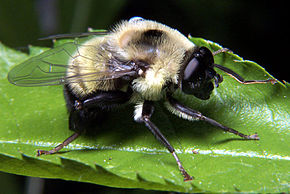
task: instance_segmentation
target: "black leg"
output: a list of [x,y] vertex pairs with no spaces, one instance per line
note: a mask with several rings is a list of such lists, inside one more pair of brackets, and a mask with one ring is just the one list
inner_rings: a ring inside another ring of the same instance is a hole
[[75,133],[53,149],[48,151],[42,150],[37,150],[37,156],[43,155],[53,154],[57,152],[77,138],[80,134],[93,128],[98,124],[104,119],[105,112],[115,107],[128,101],[130,98],[132,91],[128,89],[128,92],[116,91],[100,91],[90,96],[84,100],[77,99],[69,89],[66,85],[65,88],[64,93],[67,104],[68,111],[70,112],[69,121],[69,129],[75,131]]
[[102,109],[105,110],[111,110],[111,109],[116,107],[121,104],[123,104],[130,100],[132,94],[132,90],[133,89],[129,88],[125,92],[117,90],[113,91],[97,91],[84,98],[80,99],[81,98],[76,97],[69,87],[66,85],[64,85],[64,95],[66,102],[67,108],[69,112],[88,108],[93,108],[97,107]]
[[101,109],[109,110],[121,104],[123,104],[130,100],[132,92],[131,88],[130,90],[129,88],[127,92],[126,92],[115,90],[117,91],[100,91],[83,101],[83,106],[86,108],[93,107],[97,106],[103,108]]
[[158,140],[168,149],[175,159],[182,174],[184,178],[184,181],[189,181],[193,179],[186,171],[182,165],[174,149],[168,141],[159,130],[156,126],[155,124],[150,121],[151,115],[152,115],[154,110],[153,103],[150,101],[145,101],[142,108],[142,112],[141,117],[137,119],[136,118],[134,119],[138,122],[143,122],[145,125],[157,139]]
[[132,91],[128,90],[128,92],[116,91],[99,91],[93,94],[85,99],[81,100],[75,99],[73,104],[71,103],[72,108],[70,108],[69,127],[72,130],[76,132],[81,132],[81,133],[95,129],[96,124],[101,124],[104,119],[107,112],[117,107],[122,104],[126,103],[130,99]]
[[73,135],[68,138],[62,143],[57,146],[53,149],[48,151],[42,150],[38,150],[37,152],[37,156],[44,155],[42,154],[47,155],[52,154],[57,152],[62,149],[62,148],[70,143],[74,140],[79,136],[79,133],[74,133]]
[[[177,100],[170,96],[168,96],[168,101],[171,107],[166,107],[169,109],[174,113],[181,116],[184,115],[188,116],[187,117],[187,119],[192,120],[198,119],[199,120],[203,120],[227,132],[229,132],[239,136],[245,139],[254,140],[259,140],[259,138],[257,134],[250,135],[246,135],[235,130],[231,128],[225,126],[212,119],[207,117],[203,115],[199,112],[189,108],[178,102]],[[174,110],[171,109],[173,108]]]
[[269,83],[274,84],[278,81],[274,79],[260,80],[244,80],[241,76],[230,69],[220,65],[216,64],[214,64],[214,66],[223,71],[233,78],[237,81],[242,84],[252,84],[265,83]]

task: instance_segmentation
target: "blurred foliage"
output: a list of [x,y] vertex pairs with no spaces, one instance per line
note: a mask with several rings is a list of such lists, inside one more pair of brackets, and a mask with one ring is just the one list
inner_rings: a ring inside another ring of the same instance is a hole
[[48,1],[44,0],[34,1],[25,1],[18,0],[14,1],[7,1],[1,2],[0,11],[0,24],[1,28],[0,33],[0,40],[7,45],[14,47],[18,47],[25,46],[29,44],[36,45],[44,45],[48,42],[37,41],[38,38],[51,34],[78,32],[86,32],[88,27],[97,27],[100,29],[106,29],[112,24],[117,14],[122,8],[125,5],[126,1],[111,0],[109,4],[108,1],[93,1],[89,0],[85,1],[76,0],[68,1],[58,1],[54,0]]

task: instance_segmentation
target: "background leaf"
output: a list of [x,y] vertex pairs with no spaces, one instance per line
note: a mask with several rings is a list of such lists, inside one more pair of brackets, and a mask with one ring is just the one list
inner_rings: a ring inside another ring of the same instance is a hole
[[[231,134],[227,134],[204,122],[189,122],[176,117],[170,114],[163,108],[161,103],[157,105],[153,120],[175,148],[188,172],[195,177],[194,181],[184,183],[181,175],[173,158],[163,146],[159,144],[145,127],[134,122],[132,118],[133,108],[129,106],[124,110],[112,113],[105,125],[99,127],[99,130],[89,136],[82,136],[65,148],[63,152],[54,155],[35,157],[37,149],[51,149],[73,133],[68,130],[68,121],[61,86],[27,88],[14,86],[9,83],[5,76],[12,65],[26,60],[29,56],[1,45],[1,50],[0,111],[0,171],[24,175],[51,178],[57,178],[94,183],[114,187],[191,192],[209,191],[214,192],[287,192],[289,179],[288,170],[289,162],[289,84],[284,85],[280,83],[273,85],[241,85],[225,74],[224,81],[219,88],[215,89],[210,100],[204,101],[177,92],[176,97],[185,104],[226,125],[247,134],[258,133],[261,141],[245,141]],[[229,67],[240,74],[246,79],[266,79],[271,77],[265,70],[253,62],[244,60],[234,54],[220,54],[214,58],[216,63]],[[191,38],[196,45],[204,45],[213,50],[217,50],[221,47],[214,43],[197,38]],[[35,55],[40,48],[31,47]],[[193,150],[200,153],[194,155]]]

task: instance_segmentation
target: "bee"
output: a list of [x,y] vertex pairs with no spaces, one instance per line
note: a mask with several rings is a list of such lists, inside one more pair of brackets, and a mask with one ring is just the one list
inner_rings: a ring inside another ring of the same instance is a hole
[[[235,134],[245,139],[256,140],[260,139],[257,134],[247,135],[223,125],[195,110],[186,106],[173,97],[174,92],[178,89],[184,93],[203,100],[209,99],[214,88],[219,86],[223,79],[215,70],[215,68],[222,70],[242,84],[269,83],[276,83],[275,79],[261,80],[245,80],[239,75],[228,68],[215,64],[213,55],[223,52],[227,52],[227,48],[212,52],[207,47],[198,47],[178,31],[160,23],[138,17],[134,17],[127,21],[123,21],[117,25],[109,32],[91,32],[79,35],[88,37],[83,41],[77,41],[66,43],[29,59],[11,70],[8,75],[8,80],[13,84],[20,86],[34,86],[63,85],[66,104],[69,114],[69,127],[74,133],[63,142],[50,151],[38,150],[37,155],[56,153],[74,140],[81,134],[97,125],[103,119],[103,112],[109,112],[124,104],[135,104],[134,119],[137,123],[143,123],[149,130],[168,150],[173,156],[185,181],[193,180],[184,168],[173,147],[157,127],[151,120],[154,110],[154,102],[159,101],[164,101],[164,106],[173,114],[190,121],[203,120],[223,130]],[[47,39],[64,38],[68,35],[49,36]]]

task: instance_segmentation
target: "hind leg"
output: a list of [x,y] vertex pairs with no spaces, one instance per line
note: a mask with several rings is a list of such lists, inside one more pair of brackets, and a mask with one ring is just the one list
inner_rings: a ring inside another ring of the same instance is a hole
[[69,129],[76,132],[72,136],[68,137],[65,141],[57,146],[53,149],[48,151],[42,150],[37,150],[37,156],[43,155],[52,154],[57,152],[77,138],[83,132],[92,128],[102,121],[104,117],[104,112],[105,112],[121,104],[125,103],[130,99],[131,95],[131,91],[126,92],[118,91],[101,91],[86,99],[82,100],[77,99],[73,96],[71,92],[65,90],[65,99],[66,97],[68,111],[70,112],[69,121]]

